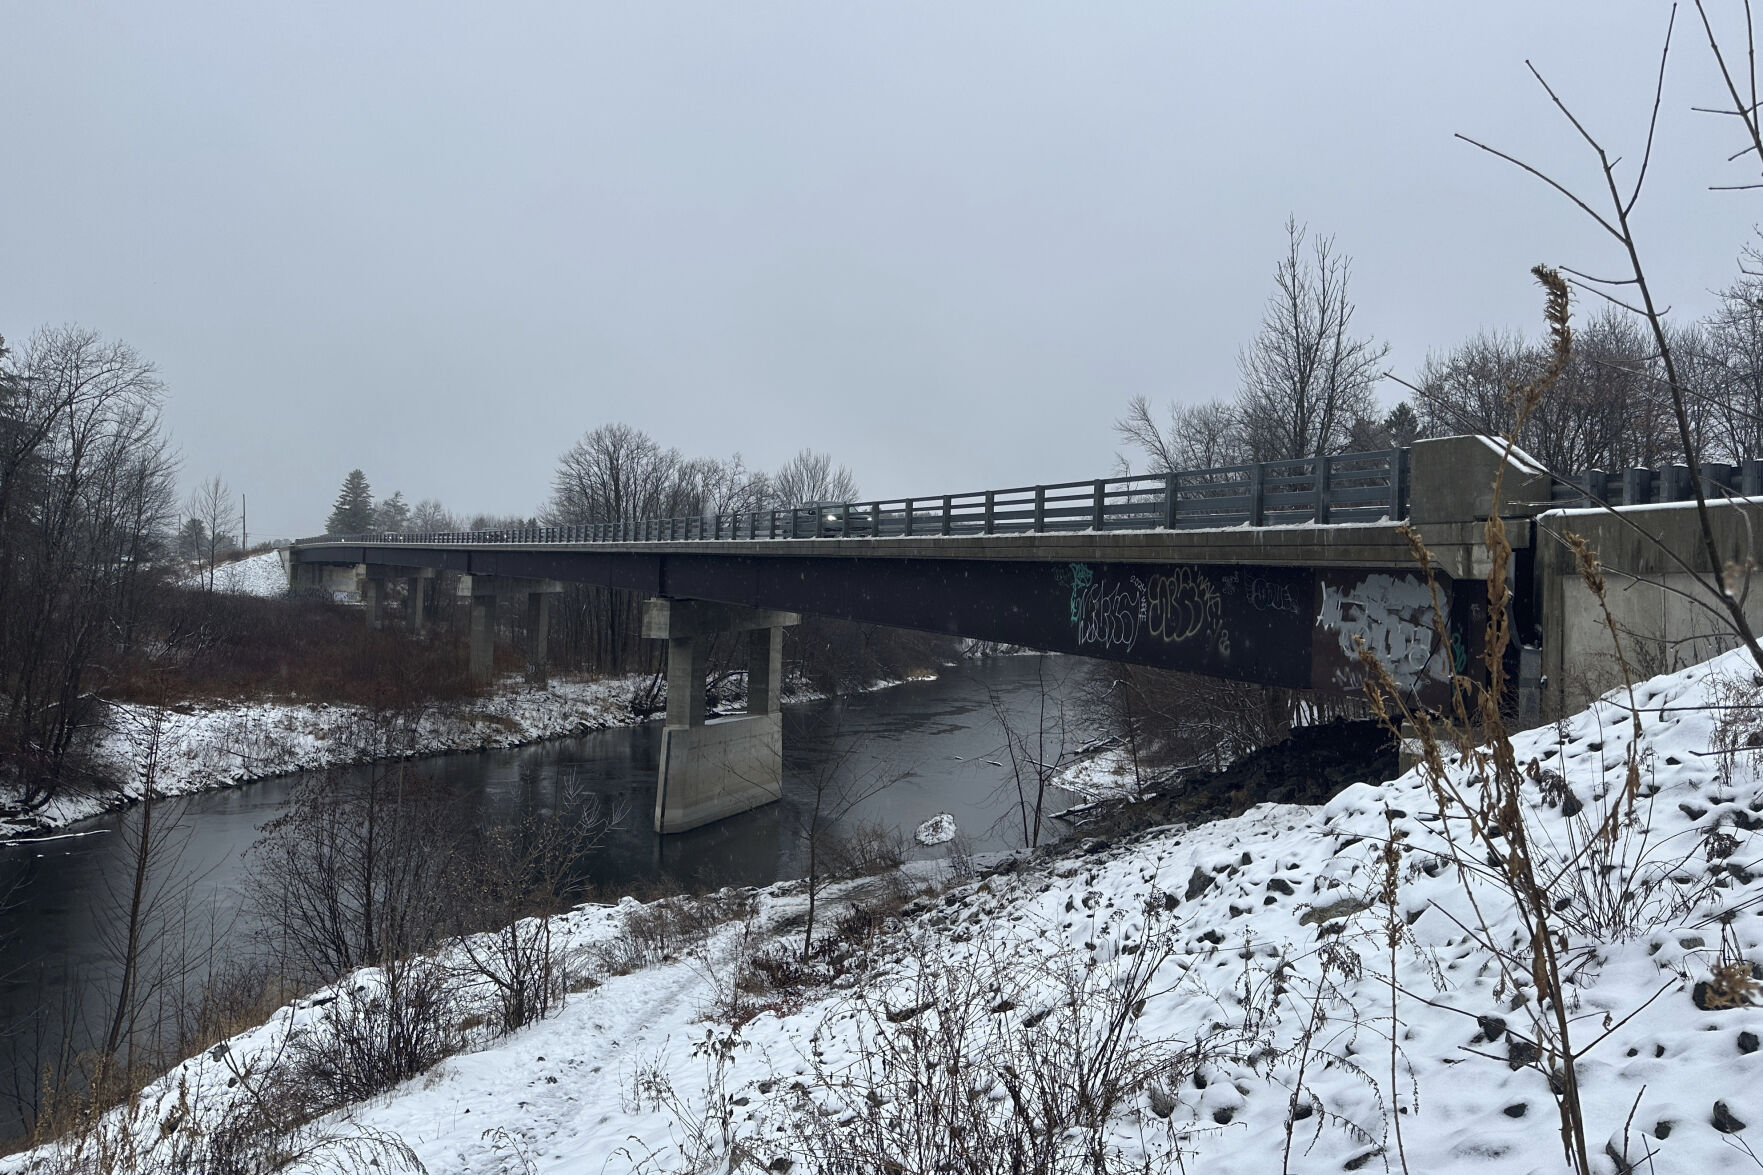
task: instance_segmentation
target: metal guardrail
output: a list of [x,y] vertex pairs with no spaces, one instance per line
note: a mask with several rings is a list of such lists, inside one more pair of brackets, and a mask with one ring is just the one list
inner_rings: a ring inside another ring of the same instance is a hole
[[[1551,486],[1551,502],[1553,506],[1595,505],[1616,506],[1666,503],[1694,499],[1691,466],[1674,464],[1658,468],[1638,467],[1620,471],[1590,470],[1574,476],[1554,479]],[[1763,459],[1752,458],[1737,464],[1706,462],[1700,464],[1704,495],[1712,499],[1736,495],[1750,497],[1763,495]]]
[[296,540],[302,544],[529,545],[869,537],[909,537],[1347,523],[1407,517],[1409,450],[1395,449],[1131,477],[1120,477],[948,495],[843,503],[821,503],[772,510],[553,527],[456,532],[396,532],[318,536]]

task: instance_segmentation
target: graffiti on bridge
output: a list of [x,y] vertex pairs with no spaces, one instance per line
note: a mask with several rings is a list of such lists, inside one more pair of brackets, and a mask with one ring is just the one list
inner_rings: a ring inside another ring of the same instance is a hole
[[1210,576],[1189,567],[1177,567],[1161,573],[1098,578],[1087,564],[1069,565],[1070,615],[1079,648],[1096,647],[1116,653],[1132,651],[1141,641],[1154,641],[1166,645],[1194,645],[1197,651],[1228,660],[1231,637],[1225,622],[1222,596]]
[[1334,686],[1357,689],[1365,676],[1357,654],[1361,643],[1381,660],[1399,687],[1413,696],[1432,693],[1468,660],[1458,641],[1442,642],[1434,616],[1432,591],[1421,576],[1411,573],[1393,575],[1381,572],[1348,577],[1324,577],[1321,605],[1316,621],[1319,632],[1319,652],[1328,652]]
[[[1432,589],[1416,572],[1206,565],[1070,564],[1057,566],[1059,612],[1046,618],[1064,626],[1065,647],[1080,653],[1229,678],[1357,695],[1364,680],[1359,641],[1384,662],[1400,689],[1411,698],[1433,705],[1449,688],[1452,672],[1475,659],[1474,650],[1440,637],[1434,619]],[[1441,577],[1438,586],[1443,607],[1450,615],[1452,585]]]

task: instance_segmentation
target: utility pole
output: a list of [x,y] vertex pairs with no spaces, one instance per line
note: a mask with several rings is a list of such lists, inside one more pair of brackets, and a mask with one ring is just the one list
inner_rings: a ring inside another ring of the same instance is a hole
[[241,541],[240,546],[242,552],[248,552],[249,548],[248,535],[248,519],[246,495],[242,492],[241,497]]

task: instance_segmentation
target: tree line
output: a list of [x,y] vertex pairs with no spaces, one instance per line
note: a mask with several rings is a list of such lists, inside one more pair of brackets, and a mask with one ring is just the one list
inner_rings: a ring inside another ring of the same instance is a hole
[[[1471,433],[1500,436],[1515,423],[1510,390],[1533,382],[1552,360],[1549,342],[1513,331],[1484,328],[1444,350],[1430,352],[1411,381],[1386,370],[1389,347],[1356,330],[1349,288],[1351,261],[1333,241],[1291,220],[1258,333],[1239,354],[1239,383],[1234,397],[1172,404],[1161,415],[1146,396],[1133,397],[1115,427],[1128,452],[1121,459],[1160,472],[1382,449],[1426,437]],[[1661,354],[1645,320],[1605,303],[1575,323],[1573,352],[1548,398],[1519,428],[1520,445],[1558,474],[1666,464],[1688,460]],[[1691,447],[1697,460],[1736,461],[1763,454],[1763,244],[1744,248],[1737,277],[1719,292],[1715,308],[1702,319],[1665,326],[1689,410]],[[1406,398],[1387,409],[1379,405],[1378,386],[1386,378],[1406,389]]]
[[819,501],[849,501],[860,493],[850,471],[826,454],[805,448],[773,473],[749,469],[738,452],[729,458],[689,457],[627,424],[615,423],[593,428],[561,455],[552,480],[552,495],[539,511],[528,516],[459,515],[431,497],[409,505],[400,490],[376,502],[367,475],[359,468],[346,474],[326,523],[325,534],[427,532],[572,525],[594,522],[635,522],[653,518],[763,510]]
[[[326,533],[421,532],[640,522],[654,518],[765,510],[815,502],[853,500],[861,493],[850,470],[825,453],[805,448],[772,472],[750,468],[739,453],[726,458],[687,455],[626,423],[608,423],[589,430],[558,457],[548,499],[529,516],[458,515],[431,498],[407,508],[400,493],[376,502],[367,475],[357,468],[344,477],[327,523]],[[834,692],[929,666],[953,654],[946,639],[811,616],[786,634],[786,666],[820,690]],[[641,594],[583,584],[570,584],[556,603],[551,620],[551,658],[555,667],[617,674],[659,671],[663,650],[641,636]],[[712,652],[712,679],[731,675],[744,665],[735,641],[719,642]]]

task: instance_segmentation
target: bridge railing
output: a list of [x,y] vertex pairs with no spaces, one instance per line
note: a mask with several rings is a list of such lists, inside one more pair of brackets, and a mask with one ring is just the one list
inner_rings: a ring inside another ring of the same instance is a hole
[[349,543],[477,546],[722,541],[858,537],[911,537],[1347,523],[1406,518],[1408,493],[1408,450],[1394,449],[1161,474],[1129,476],[935,496],[814,504],[767,510],[551,527],[445,532],[390,532],[302,539],[300,543]]
[[[1637,467],[1616,471],[1592,470],[1553,481],[1551,488],[1552,503],[1564,507],[1602,505],[1613,506],[1654,504],[1694,499],[1691,467],[1685,464],[1672,464],[1657,468]],[[1706,462],[1700,464],[1703,495],[1711,500],[1731,496],[1763,496],[1763,459],[1748,459],[1738,464]]]

